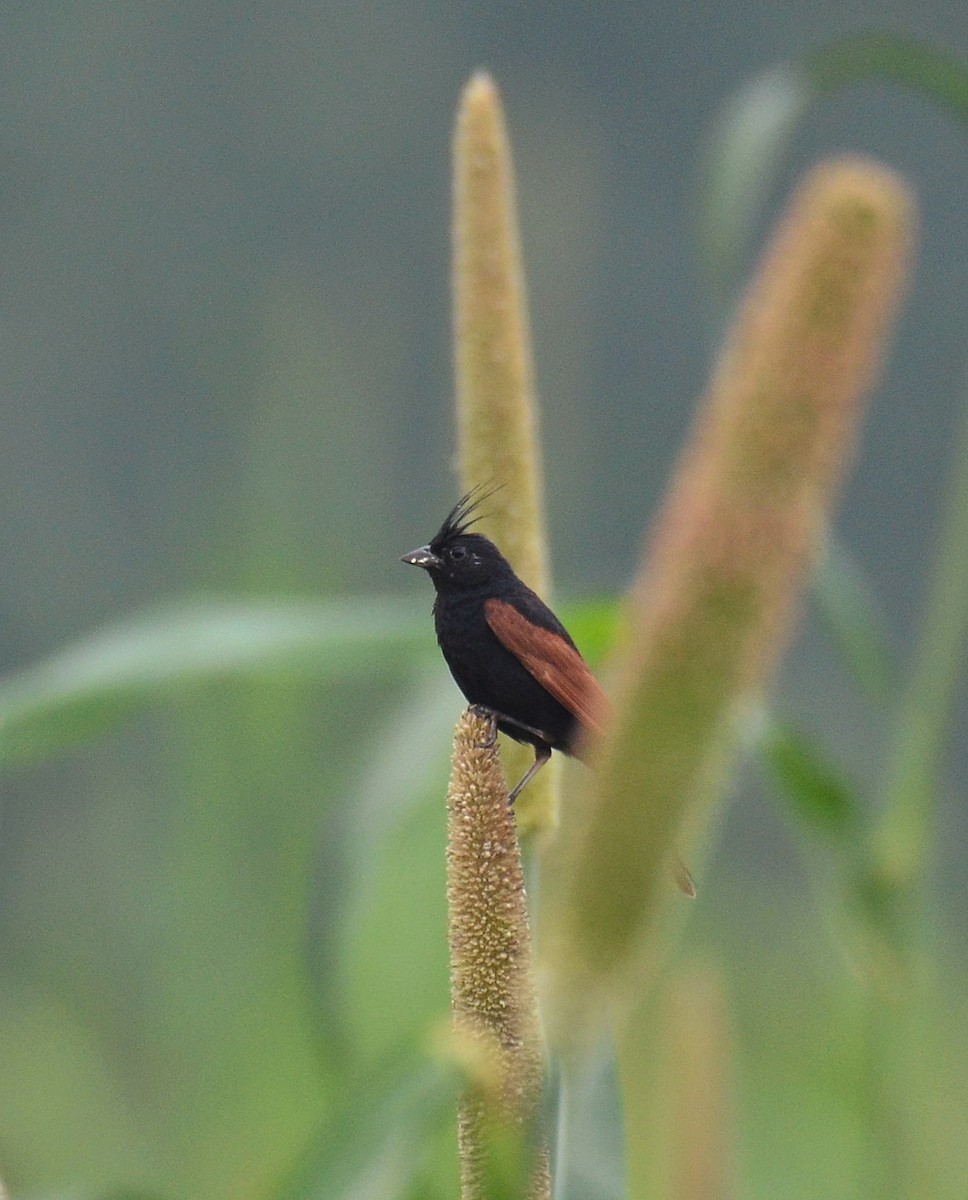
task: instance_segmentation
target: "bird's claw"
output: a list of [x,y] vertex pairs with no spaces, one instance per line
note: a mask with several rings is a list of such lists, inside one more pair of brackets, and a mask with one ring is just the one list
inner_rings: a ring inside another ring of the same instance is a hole
[[489,732],[486,740],[480,744],[480,749],[490,749],[495,746],[497,739],[497,717],[493,710],[478,704],[471,704],[468,710],[471,714],[480,719],[488,722]]

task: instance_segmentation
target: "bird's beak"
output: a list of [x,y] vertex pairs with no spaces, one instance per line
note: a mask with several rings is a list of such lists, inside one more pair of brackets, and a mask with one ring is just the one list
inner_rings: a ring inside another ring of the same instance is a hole
[[402,562],[418,566],[424,569],[430,569],[442,566],[444,561],[431,550],[429,544],[406,554],[400,558]]

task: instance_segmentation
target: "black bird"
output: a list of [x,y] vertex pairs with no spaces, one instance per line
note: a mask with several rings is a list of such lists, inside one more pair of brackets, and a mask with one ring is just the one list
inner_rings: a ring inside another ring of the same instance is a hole
[[511,566],[491,540],[466,530],[474,523],[473,513],[483,498],[470,491],[455,505],[430,543],[403,556],[402,561],[427,570],[437,592],[433,609],[437,639],[454,679],[468,701],[492,712],[498,729],[516,740],[534,747],[535,761],[508,797],[511,803],[555,750],[582,758],[588,734],[600,734],[609,718],[610,703],[564,627],[542,600],[516,576]]

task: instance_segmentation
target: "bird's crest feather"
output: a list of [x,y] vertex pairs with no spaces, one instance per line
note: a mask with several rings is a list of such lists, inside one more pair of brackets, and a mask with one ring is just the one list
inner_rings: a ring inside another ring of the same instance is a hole
[[431,543],[431,547],[437,547],[463,534],[484,515],[478,512],[480,506],[500,489],[501,484],[492,485],[480,484],[466,492],[457,502],[446,517]]

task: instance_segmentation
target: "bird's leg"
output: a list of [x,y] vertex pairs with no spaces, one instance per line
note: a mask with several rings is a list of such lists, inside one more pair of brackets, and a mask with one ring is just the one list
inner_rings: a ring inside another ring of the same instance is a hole
[[491,748],[496,744],[497,738],[497,714],[492,710],[482,705],[474,704],[469,706],[469,711],[476,716],[488,722],[488,733],[486,741],[482,744],[481,749],[487,749]]
[[523,777],[510,793],[508,799],[509,806],[514,804],[517,797],[542,766],[550,759],[552,751],[547,745],[535,746],[535,759]]

